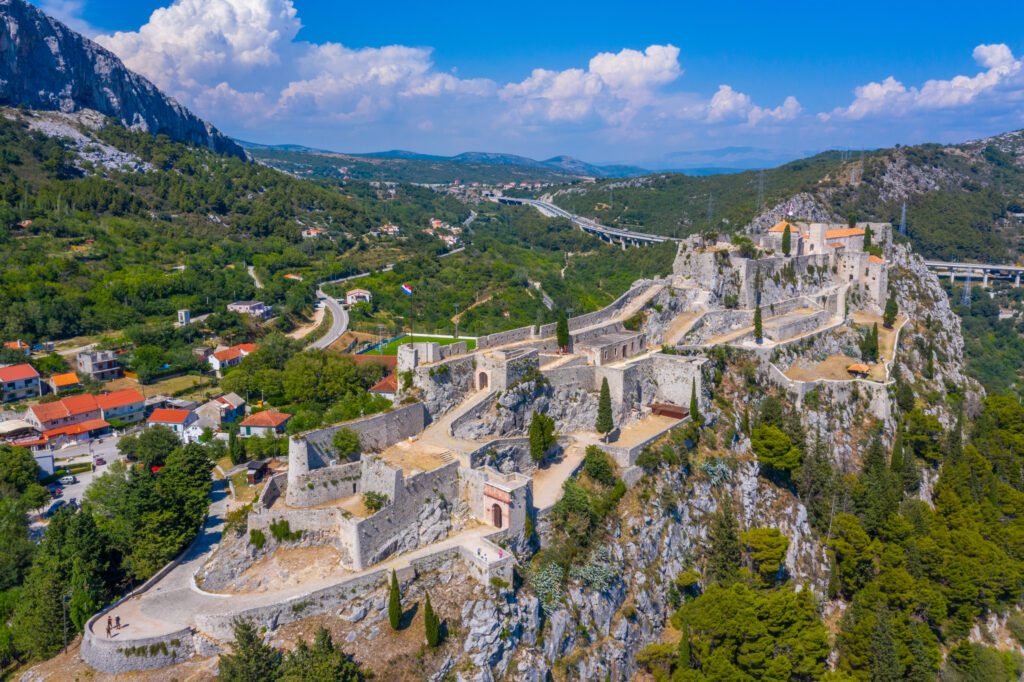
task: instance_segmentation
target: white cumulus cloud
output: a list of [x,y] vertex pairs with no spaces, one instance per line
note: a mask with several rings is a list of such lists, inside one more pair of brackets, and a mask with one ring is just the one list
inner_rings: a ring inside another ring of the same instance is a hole
[[986,100],[996,100],[1007,90],[1024,91],[1024,60],[1017,59],[1006,44],[978,45],[973,52],[973,58],[984,70],[973,76],[958,75],[948,80],[929,80],[919,87],[907,86],[891,75],[881,82],[872,82],[854,88],[854,101],[846,107],[838,107],[830,112],[819,114],[819,118],[824,121],[839,119],[858,120],[877,115],[891,115],[900,116],[917,111],[954,108],[973,104]]

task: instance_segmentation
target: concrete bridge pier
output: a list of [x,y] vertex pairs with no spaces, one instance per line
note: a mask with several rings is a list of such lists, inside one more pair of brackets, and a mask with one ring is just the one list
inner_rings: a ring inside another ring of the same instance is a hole
[[983,271],[983,281],[982,283],[983,287],[987,287],[989,282],[989,274],[990,274],[988,270]]
[[951,269],[949,274],[950,280],[951,283],[955,283],[955,270]]
[[1016,273],[1014,280],[1014,285],[1013,283],[1014,288],[1019,288],[1020,286],[1020,273]]

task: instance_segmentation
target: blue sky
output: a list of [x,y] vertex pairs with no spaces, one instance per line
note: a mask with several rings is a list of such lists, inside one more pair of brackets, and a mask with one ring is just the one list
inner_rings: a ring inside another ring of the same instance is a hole
[[1024,3],[760,2],[514,3],[360,3],[313,0],[38,0],[42,7],[114,50],[125,62],[229,134],[266,143],[294,142],[350,152],[402,148],[426,152],[499,151],[543,157],[566,153],[589,160],[662,166],[713,158],[698,152],[726,147],[752,147],[751,156],[781,158],[832,147],[858,148],[927,141],[950,142],[1024,127]]

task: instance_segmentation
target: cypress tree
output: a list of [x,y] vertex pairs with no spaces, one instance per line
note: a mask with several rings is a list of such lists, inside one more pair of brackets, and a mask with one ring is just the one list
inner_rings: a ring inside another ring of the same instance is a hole
[[614,421],[610,395],[610,391],[607,378],[603,378],[601,387],[595,429],[605,437],[614,429]]
[[398,631],[402,615],[402,610],[400,588],[394,568],[392,572],[388,603],[388,610],[389,622],[393,630]]
[[867,251],[871,248],[872,244],[873,232],[871,227],[868,224],[865,228],[864,233],[863,249]]
[[707,571],[709,579],[723,585],[731,584],[737,580],[742,557],[742,549],[738,535],[736,521],[733,513],[731,499],[723,497],[709,533],[710,545],[707,561]]
[[885,306],[883,317],[883,325],[890,330],[893,326],[898,313],[898,306],[894,293],[890,293]]
[[782,237],[782,242],[781,246],[783,255],[788,257],[791,252],[791,229],[789,224],[787,223],[784,229]]
[[758,344],[763,343],[763,337],[762,314],[760,305],[757,305],[755,309],[753,322],[755,339]]
[[536,462],[540,462],[544,458],[545,451],[543,435],[541,430],[542,426],[538,418],[539,413],[534,412],[530,424],[528,434],[531,458]]
[[567,350],[570,342],[570,339],[567,318],[564,311],[560,310],[556,324],[556,342],[561,350]]
[[702,424],[703,420],[702,416],[699,410],[699,404],[697,398],[695,383],[695,378],[691,382],[691,392],[689,410],[692,421],[696,424]]
[[424,616],[425,634],[427,645],[432,648],[438,646],[441,640],[440,633],[440,622],[433,609],[430,599],[429,593],[427,593],[425,600]]
[[678,651],[676,667],[680,669],[690,669],[692,662],[689,626],[685,616],[680,624],[681,637],[678,646]]

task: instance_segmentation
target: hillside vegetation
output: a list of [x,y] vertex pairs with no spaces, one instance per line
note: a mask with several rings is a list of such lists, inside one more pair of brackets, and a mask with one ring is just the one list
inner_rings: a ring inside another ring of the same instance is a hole
[[[677,236],[706,231],[739,231],[752,223],[762,226],[791,212],[797,217],[815,220],[863,220],[899,223],[902,203],[906,202],[908,231],[917,251],[929,257],[998,261],[1015,261],[1020,250],[1020,223],[1016,216],[1024,200],[1024,165],[1019,134],[1011,134],[955,146],[922,145],[858,153],[828,152],[766,170],[702,177],[667,174],[567,188],[555,194],[556,204],[613,225]],[[758,207],[758,187],[763,181],[763,204]]]

